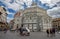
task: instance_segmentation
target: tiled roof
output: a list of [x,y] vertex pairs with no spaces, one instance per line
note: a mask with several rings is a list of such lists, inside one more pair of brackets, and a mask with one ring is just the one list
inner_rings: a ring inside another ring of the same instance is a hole
[[11,23],[15,20],[14,19],[9,22]]
[[53,21],[60,21],[60,18],[55,18],[57,19],[53,19]]
[[21,13],[19,12],[18,12],[13,16],[15,17],[19,17]]

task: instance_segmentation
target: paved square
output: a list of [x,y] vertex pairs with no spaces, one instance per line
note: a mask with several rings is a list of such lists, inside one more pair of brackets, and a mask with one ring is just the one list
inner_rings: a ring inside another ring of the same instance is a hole
[[8,31],[7,33],[1,32],[0,33],[0,39],[60,39],[60,34],[57,34],[57,32],[55,37],[47,37],[45,32],[31,32],[31,35],[29,36],[20,36],[18,32],[12,32]]

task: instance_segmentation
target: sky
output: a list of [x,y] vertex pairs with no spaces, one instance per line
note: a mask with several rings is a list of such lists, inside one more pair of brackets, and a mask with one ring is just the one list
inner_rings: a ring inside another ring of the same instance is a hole
[[6,7],[4,8],[6,9],[8,14],[7,18],[7,22],[8,22],[14,18],[14,14],[18,11],[22,9],[23,10],[27,8],[27,7],[31,7],[31,5],[33,1],[37,3],[38,6],[47,10],[47,14],[52,17],[55,18],[60,18],[60,10],[59,12],[60,8],[60,0],[55,1],[57,0],[0,0],[0,6]]

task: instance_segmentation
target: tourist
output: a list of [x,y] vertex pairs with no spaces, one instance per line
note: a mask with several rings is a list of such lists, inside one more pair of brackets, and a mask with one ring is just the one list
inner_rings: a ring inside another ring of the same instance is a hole
[[24,34],[23,33],[23,25],[21,25],[20,29],[19,27],[20,35]]
[[49,37],[49,29],[47,29],[46,32],[47,33],[47,37]]
[[4,28],[4,33],[8,32],[7,31],[7,28]]
[[30,31],[26,26],[26,35],[29,36],[30,35]]
[[52,36],[55,36],[55,28],[52,28]]

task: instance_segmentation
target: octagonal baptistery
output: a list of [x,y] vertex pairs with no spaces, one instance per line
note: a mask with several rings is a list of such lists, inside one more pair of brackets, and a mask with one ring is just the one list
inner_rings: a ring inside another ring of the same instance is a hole
[[21,20],[20,21],[23,26],[28,28],[32,31],[47,31],[45,30],[52,27],[51,21],[52,23],[52,19],[49,15],[48,17],[47,10],[44,9],[39,7],[38,5],[37,7],[37,3],[33,2],[31,5],[31,7],[29,7],[19,13],[21,13],[23,15],[19,17],[22,17],[20,18]]

